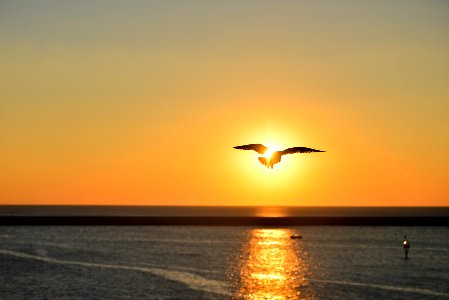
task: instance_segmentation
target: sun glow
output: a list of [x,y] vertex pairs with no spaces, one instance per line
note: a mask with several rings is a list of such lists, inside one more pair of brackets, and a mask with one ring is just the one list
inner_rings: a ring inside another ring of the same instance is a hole
[[291,195],[307,191],[310,187],[310,181],[306,176],[310,176],[308,164],[311,159],[305,159],[305,157],[288,155],[282,158],[282,161],[274,165],[273,168],[268,168],[257,159],[259,157],[266,159],[276,151],[280,151],[297,144],[296,140],[307,140],[307,138],[301,136],[294,138],[287,135],[288,130],[275,130],[280,133],[275,139],[256,132],[242,138],[240,140],[250,140],[264,145],[269,149],[262,154],[253,153],[249,152],[233,156],[229,163],[233,170],[233,179],[239,187],[239,191],[247,197],[258,199],[258,204],[269,206],[276,205],[281,202],[290,205],[304,204],[306,200],[299,200]]
[[269,149],[267,149],[264,154],[264,157],[268,160],[270,160],[274,152],[273,150]]
[[263,155],[267,160],[271,159],[274,153],[275,152],[280,150],[281,148],[277,145],[274,144],[270,142],[264,142],[263,144],[268,148]]

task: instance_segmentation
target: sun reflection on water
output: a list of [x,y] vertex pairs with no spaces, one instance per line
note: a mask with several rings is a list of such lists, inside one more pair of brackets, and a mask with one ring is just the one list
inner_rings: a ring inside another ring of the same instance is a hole
[[295,232],[288,229],[255,229],[251,231],[250,240],[240,259],[239,274],[235,282],[237,290],[235,299],[308,299],[312,298],[307,290],[307,282],[305,278],[307,270],[305,260],[302,258],[297,243],[301,243],[289,237]]

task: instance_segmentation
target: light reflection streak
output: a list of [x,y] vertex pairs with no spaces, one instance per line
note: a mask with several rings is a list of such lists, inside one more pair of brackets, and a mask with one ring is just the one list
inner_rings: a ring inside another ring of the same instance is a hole
[[239,267],[239,274],[236,285],[237,291],[234,299],[308,299],[313,298],[308,293],[307,282],[305,278],[307,270],[306,264],[298,245],[299,241],[289,238],[294,232],[288,229],[253,229],[250,234],[250,240],[243,252]]

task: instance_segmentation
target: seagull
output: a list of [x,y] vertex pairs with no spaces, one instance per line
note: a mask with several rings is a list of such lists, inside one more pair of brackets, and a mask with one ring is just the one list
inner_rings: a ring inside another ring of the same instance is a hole
[[236,146],[232,148],[243,150],[253,150],[260,154],[265,156],[257,157],[260,163],[268,168],[273,168],[273,166],[281,161],[282,155],[298,153],[324,152],[325,151],[304,147],[296,147],[288,148],[282,151],[272,151],[267,147],[262,144],[247,144],[249,145]]

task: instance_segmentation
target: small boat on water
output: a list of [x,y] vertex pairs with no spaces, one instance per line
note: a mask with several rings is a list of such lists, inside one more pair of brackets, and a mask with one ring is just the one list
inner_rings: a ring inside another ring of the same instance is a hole
[[301,239],[302,237],[302,235],[298,234],[293,234],[289,237],[292,239]]

